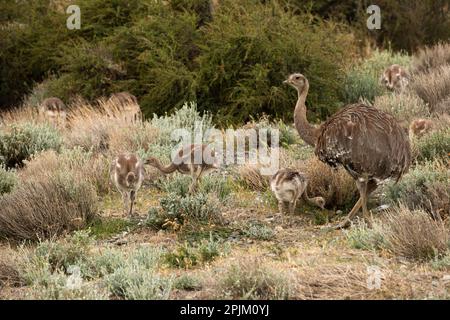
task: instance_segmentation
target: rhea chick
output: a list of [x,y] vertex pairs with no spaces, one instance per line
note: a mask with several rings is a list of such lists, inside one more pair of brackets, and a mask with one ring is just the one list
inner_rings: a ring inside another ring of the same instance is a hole
[[409,129],[409,136],[411,141],[414,137],[415,137],[419,138],[426,134],[431,132],[434,128],[434,124],[432,120],[428,119],[416,119],[411,122]]
[[212,170],[219,168],[218,158],[215,152],[206,144],[187,144],[179,149],[171,163],[167,166],[162,165],[160,161],[157,158],[151,157],[146,160],[146,163],[156,168],[165,174],[169,174],[177,171],[182,174],[190,174],[192,178],[192,183],[189,189],[190,193],[194,192],[201,177]]
[[134,202],[135,202],[136,194],[140,188],[144,179],[145,170],[144,169],[143,162],[134,154],[120,154],[112,161],[110,172],[110,176],[112,181],[122,195],[124,204],[124,210],[126,214],[132,215]]
[[380,82],[390,90],[401,92],[408,85],[409,79],[409,75],[405,69],[397,64],[394,64],[386,68],[381,77]]
[[280,214],[286,213],[286,207],[289,214],[294,214],[298,199],[302,197],[306,202],[324,209],[325,201],[323,197],[308,198],[307,189],[308,180],[304,174],[291,169],[279,169],[272,177],[270,183],[271,189],[274,193],[279,203],[279,208]]

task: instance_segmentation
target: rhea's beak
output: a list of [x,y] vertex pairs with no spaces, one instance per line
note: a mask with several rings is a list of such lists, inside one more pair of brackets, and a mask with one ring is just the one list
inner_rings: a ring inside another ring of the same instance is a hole
[[283,84],[289,84],[289,82],[290,84],[289,79],[285,80],[284,79]]

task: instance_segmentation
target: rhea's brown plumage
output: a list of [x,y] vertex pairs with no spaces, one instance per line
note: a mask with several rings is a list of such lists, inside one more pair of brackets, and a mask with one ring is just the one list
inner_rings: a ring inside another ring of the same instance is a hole
[[306,118],[306,107],[305,103],[309,87],[308,80],[301,74],[297,73],[290,76],[286,82],[298,90],[298,99],[294,114],[294,121],[297,129],[302,139],[309,144],[315,147],[315,153],[321,161],[332,166],[342,165],[355,180],[361,197],[350,212],[345,222],[337,227],[346,226],[352,217],[362,208],[365,217],[368,217],[367,198],[377,187],[380,181],[392,178],[398,181],[408,170],[411,158],[411,152],[409,140],[406,132],[397,122],[393,116],[376,108],[362,104],[356,104],[345,107],[333,115],[326,121],[317,127],[311,125]]

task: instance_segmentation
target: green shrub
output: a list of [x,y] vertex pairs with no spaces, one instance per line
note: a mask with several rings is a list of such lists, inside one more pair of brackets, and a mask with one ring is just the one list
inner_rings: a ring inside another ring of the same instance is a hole
[[273,230],[268,226],[262,223],[255,222],[251,223],[250,223],[244,231],[245,236],[250,237],[248,238],[259,240],[263,240],[267,241],[273,239],[274,235],[275,235]]
[[183,244],[178,246],[172,251],[165,254],[165,261],[169,266],[179,268],[189,268],[194,267],[200,264],[204,264],[213,261],[214,259],[222,254],[223,249],[220,242],[213,239],[211,234],[209,240],[203,240],[199,243],[195,245],[192,245],[187,242]]
[[375,97],[381,95],[384,91],[384,89],[380,83],[379,79],[385,68],[393,64],[398,64],[405,67],[409,66],[411,58],[409,56],[399,53],[394,53],[390,51],[381,51],[375,50],[369,58],[365,59],[358,64],[353,66],[347,71],[344,82],[343,98],[346,103],[355,103],[362,99],[372,102],[374,101]]
[[59,150],[62,144],[62,139],[59,133],[54,127],[44,124],[37,124],[25,123],[18,125],[12,125],[9,131],[4,130],[0,132],[0,162],[4,163],[9,168],[22,165],[24,160],[29,159],[32,155],[42,151],[50,149]]
[[419,161],[423,161],[436,159],[440,158],[444,159],[448,157],[448,155],[450,148],[450,128],[444,128],[444,129],[432,132],[418,139],[414,139],[414,148],[417,154],[415,158]]
[[172,135],[175,130],[180,129],[184,129],[194,134],[198,132],[205,134],[208,129],[214,128],[211,115],[208,113],[200,114],[197,108],[197,104],[194,102],[187,103],[186,101],[181,108],[176,110],[173,114],[158,117],[155,113],[150,122],[152,126],[158,129],[157,143],[163,145],[173,145],[178,142],[172,140]]
[[427,106],[423,100],[416,95],[411,93],[404,93],[400,94],[394,93],[388,93],[381,96],[376,97],[373,104],[376,108],[390,113],[396,117],[396,119],[406,127],[410,124],[411,121],[417,118],[424,118],[429,117],[430,113]]
[[292,294],[292,280],[287,273],[269,266],[256,259],[244,259],[230,266],[220,280],[221,295],[229,299],[260,300],[277,300],[288,299]]
[[58,270],[68,274],[69,266],[76,265],[87,259],[89,247],[93,244],[93,240],[90,236],[90,231],[81,230],[76,232],[62,241],[57,242],[49,240],[39,243],[34,252],[35,258],[39,260],[42,258],[48,263],[52,271]]
[[157,300],[168,299],[172,289],[173,280],[169,277],[162,276],[157,273],[156,269],[159,263],[161,255],[161,250],[156,250],[153,248],[140,248],[137,252],[126,259],[124,264],[119,267],[112,273],[105,276],[105,282],[110,291],[114,296],[130,300]]
[[369,228],[365,223],[359,223],[352,226],[351,229],[345,232],[346,237],[351,247],[357,249],[372,250],[376,250],[381,249],[386,247],[386,240],[382,228],[379,224],[374,224],[373,228]]
[[450,173],[448,169],[448,165],[439,159],[432,162],[427,162],[417,165],[413,168],[396,184],[392,182],[386,185],[383,189],[383,196],[386,201],[394,204],[400,202],[407,206],[411,210],[422,208],[436,217],[440,216],[448,216],[450,213]]
[[220,223],[222,220],[220,209],[221,205],[218,199],[203,193],[199,193],[192,195],[180,196],[174,193],[170,193],[161,198],[160,203],[161,209],[160,211],[155,208],[151,208],[147,217],[146,224],[157,229],[164,228],[171,228],[176,230],[188,222],[191,223],[198,223],[202,224],[209,223]]
[[6,170],[6,168],[2,165],[0,165],[0,196],[3,194],[11,192],[17,183],[17,179],[16,175],[14,171]]
[[447,254],[441,257],[436,257],[432,262],[431,260],[431,265],[434,269],[447,271],[450,270],[450,254],[448,251]]
[[203,31],[200,48],[202,49],[198,57],[199,91],[197,100],[201,110],[210,110],[224,121],[240,122],[249,120],[249,115],[260,115],[264,113],[280,117],[291,118],[297,93],[281,83],[292,72],[302,72],[308,78],[311,85],[307,101],[312,113],[317,118],[324,118],[336,111],[339,104],[338,94],[341,88],[341,68],[347,61],[352,44],[351,38],[345,29],[340,25],[315,19],[308,15],[296,15],[275,3],[266,5],[251,1],[245,3],[225,0],[214,15],[214,20]]
[[184,274],[175,279],[174,284],[174,288],[182,290],[190,291],[199,290],[203,287],[199,279],[190,275]]

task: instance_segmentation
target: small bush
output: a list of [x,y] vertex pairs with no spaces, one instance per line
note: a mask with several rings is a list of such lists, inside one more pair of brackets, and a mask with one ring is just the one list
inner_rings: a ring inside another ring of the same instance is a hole
[[0,196],[3,194],[11,192],[17,183],[17,179],[16,175],[14,171],[6,170],[6,168],[2,165],[0,165]]
[[277,300],[288,299],[292,294],[292,280],[289,275],[257,259],[244,259],[232,265],[228,268],[220,281],[221,294],[225,297],[229,299],[260,300]]
[[6,285],[11,286],[21,286],[25,284],[25,280],[15,265],[9,262],[0,261],[0,289],[4,286]]
[[418,161],[422,161],[431,160],[442,158],[443,159],[447,158],[450,148],[450,128],[446,128],[444,129],[435,131],[428,134],[418,139],[413,139],[413,148],[415,157]]
[[369,58],[365,59],[359,64],[349,69],[345,77],[344,83],[343,98],[346,103],[355,103],[362,99],[373,102],[376,96],[380,95],[384,92],[384,88],[380,84],[379,79],[385,68],[393,64],[398,64],[404,67],[408,67],[410,62],[410,57],[400,53],[393,53],[389,51],[381,51],[375,50]]
[[386,216],[384,223],[386,238],[389,244],[389,249],[396,254],[410,259],[422,261],[429,260],[447,253],[450,238],[449,233],[444,224],[440,221],[433,220],[426,212],[418,210],[416,211],[411,211],[405,207],[401,206],[400,208],[390,210]]
[[32,286],[29,294],[32,299],[45,300],[108,300],[109,296],[107,291],[97,283],[83,283],[83,280],[73,275],[68,276],[58,272],[57,273],[49,274],[45,286]]
[[399,202],[403,203],[409,210],[424,209],[434,217],[438,218],[439,216],[444,217],[450,215],[450,186],[449,188],[450,174],[447,164],[441,160],[436,160],[432,162],[427,162],[417,165],[413,168],[396,184],[391,182],[383,188],[383,197],[387,202],[395,204]]
[[267,241],[273,239],[274,235],[275,235],[273,230],[268,226],[262,223],[255,222],[251,223],[250,223],[244,231],[244,235],[252,239],[261,240]]
[[431,47],[426,47],[419,49],[417,53],[413,56],[412,65],[412,69],[414,73],[418,73],[427,72],[430,70],[447,64],[450,65],[450,43],[439,43]]
[[174,194],[169,194],[160,199],[160,204],[167,224],[179,223],[182,225],[187,221],[197,223],[207,223],[212,222],[217,223],[221,221],[220,204],[217,199],[208,196],[208,195],[202,193],[198,193],[193,195],[189,195],[184,198]]
[[184,274],[175,279],[174,284],[174,288],[182,290],[191,291],[200,290],[202,287],[202,285],[198,278],[188,275]]
[[449,113],[450,111],[442,108],[446,105],[443,105],[437,108],[441,102],[449,98],[450,86],[450,65],[445,65],[432,69],[425,73],[421,73],[414,76],[411,83],[411,89],[415,91],[417,95],[427,103],[431,112]]
[[159,275],[156,271],[161,255],[161,251],[153,248],[140,248],[136,253],[128,258],[123,265],[116,269],[113,273],[106,275],[105,281],[111,293],[117,297],[130,300],[157,300],[168,299],[172,289],[173,279]]
[[366,223],[359,223],[352,226],[350,230],[346,231],[345,234],[350,245],[352,247],[356,249],[372,250],[376,250],[381,249],[386,247],[386,241],[385,236],[383,232],[382,226],[378,224],[374,224],[372,228],[367,227]]
[[414,94],[410,93],[392,94],[391,93],[376,97],[373,104],[376,108],[390,113],[395,116],[398,121],[406,127],[408,126],[410,122],[416,118],[425,118],[429,116],[429,111],[427,106],[421,98]]
[[447,254],[441,257],[436,257],[432,262],[431,260],[431,265],[434,269],[447,271],[450,270],[450,254],[448,251]]
[[[175,145],[178,141],[172,139],[181,138],[179,137],[173,137],[173,133],[178,129],[182,129],[186,130],[192,134],[201,133],[206,134],[207,130],[214,128],[211,115],[208,113],[201,114],[197,109],[197,105],[194,101],[189,103],[184,103],[183,106],[172,114],[158,117],[155,113],[150,121],[151,125],[158,129],[158,135],[156,139],[156,143],[162,145]],[[193,140],[194,136],[191,137]]]
[[239,166],[237,172],[239,179],[240,183],[247,188],[251,190],[258,191],[264,191],[268,189],[269,185],[269,177],[265,176],[261,174],[259,166],[250,164],[244,164],[246,165]]
[[0,237],[4,237],[19,240],[36,240],[50,238],[64,232],[81,228],[97,214],[97,195],[95,189],[90,182],[83,179],[84,176],[73,171],[53,170],[58,168],[49,167],[47,172],[43,172],[29,177],[22,178],[17,187],[10,193],[0,197]]
[[42,151],[50,149],[59,150],[62,144],[62,139],[56,129],[50,125],[42,124],[37,124],[25,123],[17,125],[13,124],[8,131],[4,130],[0,131],[0,162],[4,163],[9,168],[22,165],[23,161],[30,158],[32,155]]
[[36,248],[34,253],[37,259],[41,258],[46,260],[50,266],[52,271],[59,270],[68,274],[69,266],[76,265],[87,259],[89,247],[93,244],[93,240],[90,236],[90,231],[77,231],[72,236],[68,237],[62,241],[56,242],[49,240],[40,243]]
[[200,264],[204,264],[213,261],[217,257],[221,255],[222,249],[219,241],[214,240],[211,234],[209,240],[203,240],[198,244],[193,246],[186,242],[182,245],[180,245],[174,250],[165,254],[165,260],[168,265],[172,267],[183,268],[189,268],[194,267]]

